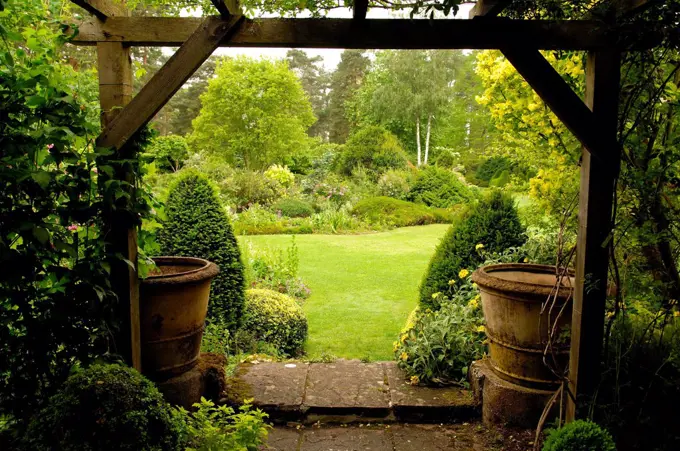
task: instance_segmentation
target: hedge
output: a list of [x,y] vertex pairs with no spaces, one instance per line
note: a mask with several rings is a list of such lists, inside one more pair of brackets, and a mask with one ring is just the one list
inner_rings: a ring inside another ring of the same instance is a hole
[[430,166],[420,172],[410,190],[406,195],[406,200],[419,203],[434,207],[445,208],[469,201],[473,196],[469,188],[462,182],[458,178],[452,171],[434,166]]
[[428,308],[439,309],[438,301],[431,296],[438,292],[445,293],[449,288],[449,280],[456,280],[461,269],[474,269],[484,261],[476,250],[477,244],[482,244],[486,251],[499,253],[511,247],[521,246],[526,240],[525,230],[521,224],[512,198],[498,191],[494,191],[471,208],[464,219],[449,229],[437,247],[420,286],[420,304],[424,310]]
[[174,256],[187,256],[204,258],[218,265],[221,272],[212,280],[208,315],[210,319],[221,322],[231,330],[235,330],[240,323],[243,311],[245,282],[244,271],[239,248],[226,213],[220,202],[216,190],[206,177],[194,171],[186,171],[174,182],[169,191],[165,209],[167,217],[163,229],[158,233],[162,254]]
[[446,210],[431,208],[418,204],[384,196],[363,199],[357,203],[353,210],[353,214],[371,223],[388,223],[397,227],[401,227],[439,223],[451,223],[453,214]]
[[307,337],[308,327],[307,320],[302,309],[295,299],[287,295],[269,289],[248,289],[246,293],[246,304],[242,331],[253,335],[255,339],[273,345],[279,352],[291,356],[295,356],[301,352]]
[[61,390],[50,399],[46,407],[33,418],[24,437],[24,447],[31,450],[96,451],[109,449],[126,450],[176,450],[180,448],[182,424],[174,415],[171,408],[154,385],[135,370],[125,366],[96,364],[69,377]]

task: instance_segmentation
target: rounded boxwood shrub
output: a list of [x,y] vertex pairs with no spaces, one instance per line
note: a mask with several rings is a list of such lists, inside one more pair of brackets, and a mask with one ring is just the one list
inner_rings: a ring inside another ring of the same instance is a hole
[[410,190],[406,195],[406,200],[423,204],[434,207],[445,208],[468,201],[472,198],[472,194],[468,187],[462,182],[458,178],[454,173],[449,170],[434,166],[430,166],[420,172]]
[[560,429],[552,429],[548,431],[546,440],[542,449],[544,451],[615,451],[616,449],[613,439],[609,433],[593,422],[581,420],[577,420],[567,424]]
[[264,289],[248,289],[246,293],[246,304],[242,330],[253,335],[256,339],[270,344],[276,347],[278,351],[291,356],[297,355],[302,349],[307,336],[308,328],[307,320],[301,307],[292,297],[272,290]]
[[473,269],[484,262],[475,248],[481,243],[486,251],[499,253],[509,248],[523,245],[526,240],[525,230],[520,221],[512,198],[495,190],[470,209],[465,218],[450,228],[440,242],[430,262],[420,287],[420,303],[423,308],[439,309],[439,303],[432,295],[439,292],[445,293],[449,288],[449,281],[457,279],[461,269]]
[[276,212],[280,212],[281,216],[292,217],[308,217],[314,214],[314,207],[309,203],[298,199],[290,198],[284,198],[275,203],[272,208]]
[[418,204],[388,197],[374,197],[363,199],[357,203],[353,210],[353,214],[371,223],[389,223],[395,226],[400,227],[431,224],[436,223],[450,223],[452,219],[452,214],[446,210],[440,209],[434,209]]
[[51,397],[47,405],[31,421],[24,439],[25,448],[33,450],[96,451],[108,449],[127,450],[175,450],[180,448],[182,425],[155,386],[135,370],[125,366],[96,364],[71,376],[57,394]]
[[166,255],[204,258],[218,265],[220,272],[212,281],[208,315],[210,319],[221,322],[231,330],[235,330],[239,325],[243,312],[245,283],[243,266],[239,249],[227,215],[219,200],[216,190],[206,177],[194,171],[187,171],[180,175],[170,188],[165,208],[167,218],[162,229],[159,233],[161,252]]

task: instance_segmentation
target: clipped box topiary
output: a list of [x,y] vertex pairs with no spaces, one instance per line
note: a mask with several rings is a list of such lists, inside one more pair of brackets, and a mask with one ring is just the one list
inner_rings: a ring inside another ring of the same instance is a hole
[[134,369],[118,365],[108,365],[96,364],[71,376],[57,394],[51,397],[46,407],[33,418],[24,437],[24,448],[32,450],[92,451],[109,450],[175,450],[180,448],[183,425],[154,385]]
[[521,224],[512,198],[498,191],[493,191],[472,208],[461,222],[453,225],[439,243],[431,260],[420,287],[420,304],[423,310],[430,308],[434,310],[440,308],[434,293],[445,292],[449,289],[449,281],[458,279],[459,272],[463,269],[473,269],[484,262],[476,249],[477,244],[482,244],[487,252],[502,252],[509,248],[523,245],[526,240],[525,230]]
[[552,429],[548,431],[546,440],[541,451],[616,451],[615,445],[610,433],[593,422],[581,420],[576,420],[559,429]]
[[290,356],[294,356],[300,353],[307,337],[308,327],[307,320],[300,305],[291,297],[273,290],[263,289],[248,289],[246,293],[246,305],[242,330],[247,333],[252,334],[255,339],[275,346],[277,350]]
[[170,188],[165,209],[167,217],[163,228],[159,233],[159,241],[163,255],[194,257],[206,259],[216,264],[220,270],[219,274],[212,280],[210,301],[208,307],[208,318],[222,323],[231,330],[236,330],[240,323],[243,311],[245,282],[243,265],[239,248],[230,223],[224,208],[221,204],[215,188],[206,177],[192,170],[187,170],[180,175]]

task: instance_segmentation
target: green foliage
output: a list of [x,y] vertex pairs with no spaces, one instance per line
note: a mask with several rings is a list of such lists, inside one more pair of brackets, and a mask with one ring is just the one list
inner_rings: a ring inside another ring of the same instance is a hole
[[283,166],[275,164],[267,169],[264,173],[265,177],[272,180],[276,182],[283,188],[290,188],[293,184],[295,180],[294,174],[289,170],[287,166]]
[[543,451],[617,451],[614,442],[609,433],[593,422],[582,420],[577,420],[567,424],[559,429],[552,429],[548,431],[546,440],[542,448]]
[[446,210],[442,209],[436,209],[417,204],[388,197],[375,197],[364,199],[358,202],[353,209],[353,213],[363,219],[371,223],[385,223],[397,227],[401,227],[439,223],[450,223],[452,219],[452,214]]
[[247,402],[236,412],[233,408],[225,406],[218,406],[202,397],[200,402],[194,404],[195,411],[190,412],[180,408],[179,411],[185,423],[184,437],[187,451],[212,451],[233,450],[256,451],[266,444],[268,432],[271,427],[264,422],[268,415],[258,409],[252,410],[252,406]]
[[269,177],[264,177],[262,173],[246,170],[237,170],[232,172],[232,176],[223,180],[219,183],[220,191],[230,205],[233,205],[237,211],[241,211],[255,205],[267,206],[271,204],[283,194],[283,186],[277,181]]
[[487,186],[491,183],[492,179],[499,177],[502,172],[510,170],[512,167],[512,163],[508,158],[500,156],[495,156],[485,160],[477,169],[474,173],[474,181],[481,186]]
[[439,302],[432,297],[435,293],[444,292],[448,289],[450,280],[455,280],[461,270],[469,268],[474,269],[483,262],[482,255],[476,249],[477,244],[482,244],[485,250],[492,253],[500,253],[509,248],[521,246],[526,240],[525,231],[519,220],[513,199],[495,190],[473,207],[461,222],[451,227],[438,246],[431,260],[427,271],[420,286],[420,302],[421,308],[439,308]]
[[154,159],[157,167],[162,170],[176,172],[180,170],[184,162],[189,157],[189,149],[186,140],[183,136],[173,135],[167,135],[165,136],[157,136],[152,139],[147,151]]
[[382,127],[374,126],[367,126],[352,134],[347,141],[338,162],[338,170],[345,175],[350,175],[359,165],[376,176],[390,169],[400,169],[406,167],[406,155],[396,137]]
[[294,356],[302,351],[307,335],[307,320],[302,309],[292,297],[272,290],[264,289],[248,289],[246,293],[246,305],[242,329],[252,334],[259,340],[274,345],[281,353]]
[[440,310],[433,312],[428,309],[424,311],[415,311],[410,315],[406,325],[394,347],[395,358],[400,366],[410,378],[412,384],[446,384],[453,383],[467,386],[467,372],[471,362],[483,357],[485,335],[478,291],[472,287],[467,273],[460,284],[453,285],[447,291],[451,292],[451,300],[440,292],[436,296],[441,306]]
[[298,275],[299,261],[298,250],[294,234],[291,238],[291,245],[284,251],[283,249],[261,248],[255,249],[248,245],[245,253],[247,286],[254,288],[264,288],[274,290],[302,300],[310,296],[311,291]]
[[214,186],[203,176],[193,171],[184,171],[170,188],[165,210],[166,218],[163,229],[159,233],[159,241],[164,255],[189,256],[204,258],[219,265],[220,273],[212,280],[208,316],[215,321],[224,322],[231,331],[238,327],[243,312],[244,296],[244,278],[239,249],[226,213],[220,202]]
[[297,77],[288,67],[286,61],[253,60],[243,57],[223,59],[219,62],[216,71],[216,77],[210,80],[207,91],[201,96],[203,106],[199,115],[193,122],[194,131],[188,140],[195,150],[213,155],[234,166],[254,170],[264,170],[272,164],[289,164],[293,155],[310,144],[306,131],[315,121],[310,104]]
[[178,450],[180,445],[181,426],[173,414],[173,410],[153,384],[133,369],[124,366],[95,364],[84,370],[79,370],[67,380],[62,389],[50,399],[48,404],[31,422],[24,438],[26,448],[33,450],[50,450],[54,449],[80,451],[111,449],[112,445],[121,450]]
[[412,173],[408,171],[398,170],[387,170],[379,179],[377,184],[379,195],[400,199],[404,199],[409,191],[413,178],[414,178]]
[[370,60],[365,54],[365,50],[351,49],[345,49],[341,55],[341,59],[336,70],[331,77],[328,112],[328,121],[330,128],[329,138],[332,143],[343,144],[349,135],[350,129],[350,125],[347,119],[346,105],[353,99],[363,82],[366,73],[370,65]]
[[314,214],[314,208],[310,203],[294,198],[285,198],[281,199],[272,206],[272,210],[277,212],[284,216],[292,218],[303,217],[308,217]]
[[27,420],[66,380],[73,365],[88,362],[105,353],[117,353],[110,336],[118,331],[116,301],[110,282],[111,267],[126,265],[108,246],[102,231],[105,217],[115,210],[135,227],[141,217],[148,217],[150,206],[145,187],[114,179],[114,160],[138,174],[139,162],[122,157],[140,150],[147,132],[133,138],[121,154],[94,147],[94,139],[100,132],[96,72],[89,70],[75,71],[62,56],[63,45],[68,39],[61,28],[61,10],[54,4],[37,0],[4,2],[0,15],[0,204],[0,411],[0,415],[11,414],[20,430],[24,428]]
[[434,166],[431,166],[419,172],[415,181],[406,196],[406,200],[440,208],[446,208],[472,200],[472,194],[468,187],[451,171]]
[[222,354],[228,358],[231,346],[231,333],[227,327],[219,322],[207,321],[204,328],[204,331],[201,343],[201,352]]

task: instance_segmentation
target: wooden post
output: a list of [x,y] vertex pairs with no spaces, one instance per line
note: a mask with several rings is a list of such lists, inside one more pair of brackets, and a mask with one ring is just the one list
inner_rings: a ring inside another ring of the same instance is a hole
[[[600,380],[609,254],[607,244],[612,228],[612,207],[620,159],[620,149],[618,145],[598,150],[599,154],[607,158],[594,158],[588,150],[584,148],[581,161],[579,219],[576,264],[576,281],[572,320],[569,377],[569,389],[576,399],[569,398],[567,402],[567,421],[573,421],[577,416],[578,404],[591,402]],[[589,52],[586,68],[586,104],[593,112],[598,129],[603,137],[602,142],[616,143],[620,76],[620,54],[615,51]]]
[[[118,314],[121,325],[120,333],[115,337],[116,352],[122,355],[131,366],[141,372],[141,346],[139,316],[139,286],[137,270],[137,237],[136,230],[129,217],[113,211],[107,219],[108,227],[106,239],[112,251],[121,255],[132,264],[132,268],[124,261],[116,260],[111,267],[111,284],[118,298]],[[101,120],[103,128],[109,125],[125,105],[132,100],[132,69],[130,49],[117,42],[97,43],[100,103],[102,113]],[[126,170],[124,166],[115,165],[116,177],[130,182],[134,182],[134,174]],[[112,159],[126,159],[134,156],[117,153]]]

